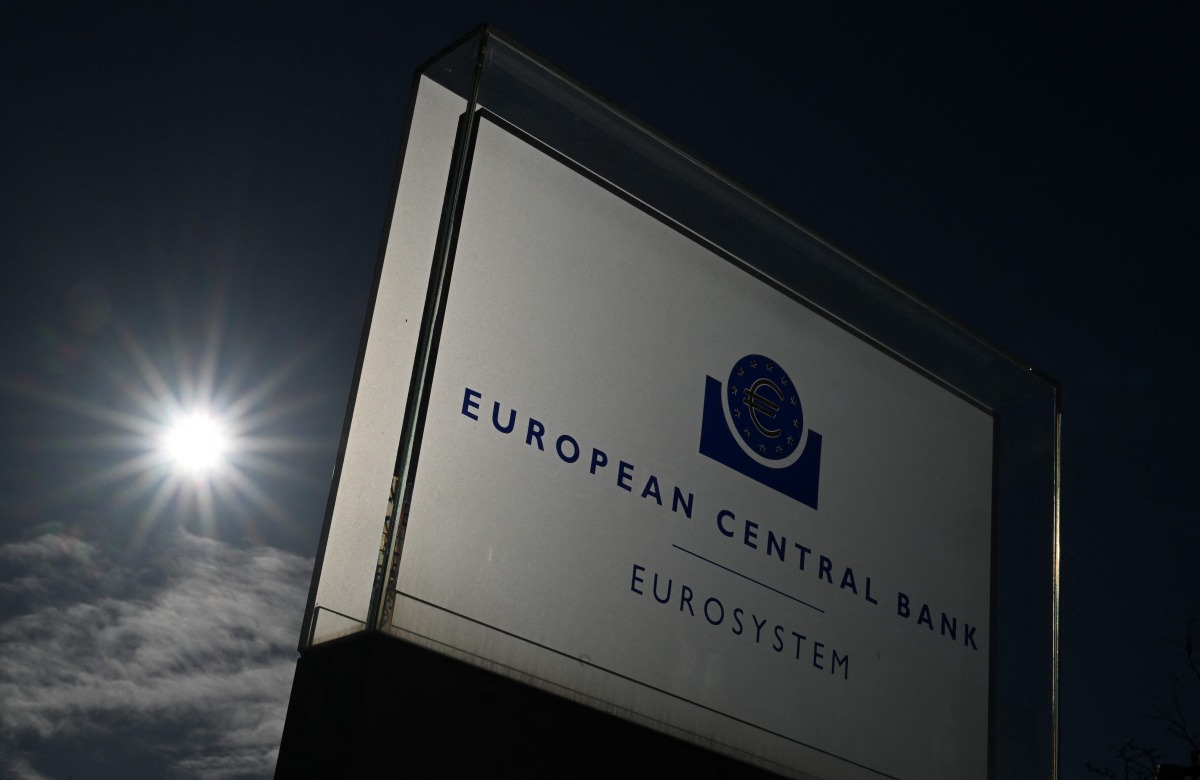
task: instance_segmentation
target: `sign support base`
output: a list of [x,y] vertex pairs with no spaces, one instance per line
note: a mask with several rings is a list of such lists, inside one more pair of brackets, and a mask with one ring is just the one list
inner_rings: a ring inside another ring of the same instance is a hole
[[417,766],[482,774],[505,768],[517,769],[525,776],[585,775],[618,777],[642,774],[735,780],[762,780],[776,775],[602,712],[531,687],[384,634],[365,632],[310,648],[298,660],[275,775],[278,780],[306,777],[392,776]]

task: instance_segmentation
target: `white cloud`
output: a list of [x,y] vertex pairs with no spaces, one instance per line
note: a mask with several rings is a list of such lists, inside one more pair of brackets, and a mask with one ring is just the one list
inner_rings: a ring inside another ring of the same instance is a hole
[[[201,778],[269,776],[273,770],[295,666],[295,647],[311,565],[310,560],[270,547],[240,548],[180,532],[140,567],[120,564],[96,546],[79,539],[48,535],[28,542],[0,546],[0,565],[15,572],[0,595],[9,600],[22,596],[29,609],[0,623],[0,736],[0,768],[19,777],[39,777],[40,751],[78,739],[116,731],[141,736],[131,743],[156,754],[170,775]],[[171,736],[147,745],[147,734]]]

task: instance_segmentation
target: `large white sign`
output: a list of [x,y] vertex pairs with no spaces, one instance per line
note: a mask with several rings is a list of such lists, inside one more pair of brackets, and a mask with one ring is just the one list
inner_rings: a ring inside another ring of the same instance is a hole
[[513,675],[803,777],[959,778],[987,776],[992,422],[988,414],[582,172],[484,115],[477,125],[418,448],[391,631]]

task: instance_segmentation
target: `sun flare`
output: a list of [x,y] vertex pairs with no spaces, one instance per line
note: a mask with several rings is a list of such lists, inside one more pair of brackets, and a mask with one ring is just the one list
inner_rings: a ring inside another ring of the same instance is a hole
[[208,412],[192,412],[173,421],[163,437],[163,449],[173,464],[192,474],[205,474],[221,465],[228,448],[229,443],[223,424]]
[[326,402],[323,388],[313,389],[307,372],[323,347],[317,342],[297,343],[280,338],[272,326],[229,313],[228,291],[189,288],[186,300],[163,293],[164,321],[136,336],[119,318],[92,334],[85,350],[64,336],[63,343],[75,350],[72,373],[50,373],[20,384],[0,375],[0,401],[12,394],[52,413],[63,431],[44,445],[67,458],[63,478],[43,502],[63,509],[87,506],[89,522],[102,516],[134,546],[146,544],[161,527],[177,525],[208,534],[242,534],[259,540],[268,534],[291,534],[296,514],[286,508],[296,486],[308,489],[313,452],[327,452],[332,445],[327,434],[313,432],[312,410]]

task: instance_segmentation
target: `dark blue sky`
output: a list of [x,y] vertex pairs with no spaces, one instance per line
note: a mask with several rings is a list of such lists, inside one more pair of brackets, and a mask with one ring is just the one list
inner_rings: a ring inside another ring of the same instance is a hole
[[[429,11],[408,3],[359,4],[349,10],[302,4],[29,4],[0,10],[0,193],[0,701],[0,771],[21,776],[257,776],[271,770],[295,655],[294,651],[415,67],[472,26],[487,20],[830,241],[1055,378],[1064,386],[1062,677],[1063,778],[1082,777],[1085,760],[1103,760],[1108,745],[1139,736],[1184,761],[1186,753],[1150,718],[1183,665],[1176,643],[1184,618],[1200,616],[1199,536],[1193,507],[1200,436],[1193,312],[1200,287],[1194,234],[1199,205],[1195,135],[1198,12],[1190,6],[911,11],[888,4],[597,4],[593,7],[463,2]],[[208,397],[235,407],[249,451],[238,456],[240,478],[205,500],[171,481],[146,453],[165,404]]]

